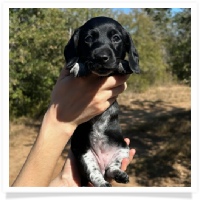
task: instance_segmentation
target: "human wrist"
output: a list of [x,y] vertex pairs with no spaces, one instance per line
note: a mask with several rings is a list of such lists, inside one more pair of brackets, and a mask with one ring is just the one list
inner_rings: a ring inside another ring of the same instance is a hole
[[71,122],[69,122],[59,121],[56,116],[55,111],[54,109],[49,108],[45,114],[44,117],[41,129],[42,129],[42,132],[44,132],[44,130],[50,134],[60,135],[64,135],[69,137],[69,140],[75,130],[77,126],[75,123]]

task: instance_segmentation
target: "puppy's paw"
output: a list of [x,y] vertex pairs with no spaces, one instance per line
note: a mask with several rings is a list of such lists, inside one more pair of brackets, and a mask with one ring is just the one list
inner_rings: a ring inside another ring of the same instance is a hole
[[106,182],[105,183],[100,185],[100,187],[112,187],[112,185],[110,183]]
[[77,63],[71,68],[70,73],[71,74],[75,75],[73,76],[76,77],[80,76],[81,63]]
[[128,183],[129,181],[129,177],[126,172],[121,171],[119,170],[120,171],[115,171],[115,175],[114,178],[116,182],[121,183]]
[[87,66],[86,66],[82,63],[77,63],[71,68],[70,73],[71,75],[72,73],[74,77],[80,77],[87,76],[89,73]]
[[123,63],[119,63],[118,68],[118,72],[121,74],[125,74],[126,72],[122,64]]
[[119,63],[118,68],[118,73],[121,74],[132,74],[133,72],[130,68],[128,61],[124,60],[123,60]]

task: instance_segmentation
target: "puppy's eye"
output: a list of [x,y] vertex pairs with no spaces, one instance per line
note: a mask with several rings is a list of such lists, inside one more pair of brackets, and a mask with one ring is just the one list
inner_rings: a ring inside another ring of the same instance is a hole
[[112,40],[112,41],[117,43],[121,41],[121,37],[120,39],[119,35],[115,34],[117,35],[113,35]]
[[85,37],[85,41],[86,43],[90,43],[93,42],[93,37],[90,35]]

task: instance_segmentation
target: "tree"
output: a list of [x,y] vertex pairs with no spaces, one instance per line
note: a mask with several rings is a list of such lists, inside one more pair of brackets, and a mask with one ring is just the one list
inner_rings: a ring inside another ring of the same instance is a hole
[[135,91],[143,91],[151,85],[158,84],[165,82],[168,78],[168,74],[166,72],[167,64],[165,60],[162,41],[162,38],[157,30],[156,24],[146,14],[143,9],[132,9],[132,12],[128,14],[121,13],[118,17],[119,22],[121,22],[128,32],[129,31],[132,37],[139,54],[141,73],[140,75],[135,75],[131,76],[128,82],[131,88]]
[[191,10],[189,9],[183,9],[182,12],[177,13],[174,17],[173,22],[173,31],[172,35],[173,35],[172,39],[170,42],[171,46],[170,47],[170,56],[171,60],[170,65],[172,69],[173,74],[177,76],[179,80],[183,81],[185,83],[190,84],[191,82]]
[[63,17],[63,13],[57,9],[10,9],[10,65],[9,69],[10,75],[10,116],[20,116],[22,115],[37,116],[44,112],[47,107],[52,87],[64,62],[63,50],[67,41],[66,38],[65,21]]
[[174,14],[172,13],[172,9],[167,8],[165,9],[144,9],[148,14],[156,23],[159,28],[165,49],[166,53],[166,60],[169,66],[168,71],[170,72],[181,81],[185,83],[190,84],[191,80],[191,10],[187,8],[185,9],[180,9],[180,11]]

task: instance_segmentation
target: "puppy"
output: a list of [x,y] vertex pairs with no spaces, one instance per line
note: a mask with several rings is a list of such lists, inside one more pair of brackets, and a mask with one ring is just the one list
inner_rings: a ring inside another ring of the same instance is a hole
[[[107,17],[97,17],[91,19],[75,31],[65,48],[64,53],[67,67],[74,76],[77,77],[87,76],[88,74],[93,73],[99,76],[107,76],[117,74],[124,74],[139,73],[139,56],[132,40],[128,32],[116,21]],[[96,187],[109,187],[112,185],[104,179],[106,177],[111,178],[120,183],[128,183],[129,179],[128,174],[120,169],[122,160],[129,157],[129,149],[122,135],[118,119],[118,115],[119,109],[116,100],[106,111],[90,120],[78,126],[73,135],[71,141],[71,149],[77,160],[82,179],[82,186],[86,186],[89,181]],[[128,61],[125,60],[126,52],[128,55]]]

